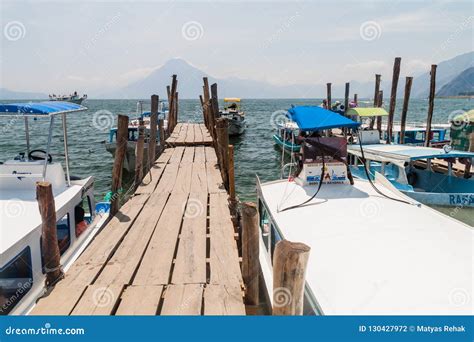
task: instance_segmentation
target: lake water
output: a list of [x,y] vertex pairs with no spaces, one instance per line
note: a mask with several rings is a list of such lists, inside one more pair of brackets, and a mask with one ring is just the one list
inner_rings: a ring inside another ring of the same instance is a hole
[[[272,136],[274,129],[272,122],[272,113],[287,109],[292,105],[320,105],[321,99],[245,99],[242,106],[246,114],[248,128],[243,136],[230,140],[235,148],[235,172],[237,192],[241,200],[255,200],[256,174],[263,182],[279,178],[281,152],[274,147]],[[102,199],[110,188],[113,158],[105,149],[104,142],[108,140],[110,126],[115,126],[116,114],[129,114],[136,117],[136,100],[88,100],[83,104],[88,107],[87,111],[69,115],[67,120],[71,174],[83,177],[92,175],[96,178],[95,187],[98,199]],[[0,161],[12,158],[20,152],[25,152],[24,122],[3,118],[0,124],[2,131],[0,138]],[[447,123],[451,113],[461,110],[469,110],[473,108],[473,101],[469,99],[436,99],[433,123]],[[46,149],[48,120],[39,119],[30,123],[31,149]],[[199,100],[179,100],[179,121],[202,122],[202,117]],[[408,115],[408,121],[425,121],[428,106],[428,100],[411,100]],[[62,131],[60,119],[58,117],[53,136],[53,159],[60,160],[64,159],[59,154],[63,153]],[[450,209],[441,209],[446,213],[474,226],[474,210],[459,208],[454,211]],[[397,109],[395,120],[399,120],[402,102],[397,100]]]

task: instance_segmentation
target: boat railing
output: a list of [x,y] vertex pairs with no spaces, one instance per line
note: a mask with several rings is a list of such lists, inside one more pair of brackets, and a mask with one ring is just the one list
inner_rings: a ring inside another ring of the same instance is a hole
[[295,162],[289,162],[291,163],[284,164],[281,169],[281,179],[286,178],[285,173],[286,169],[293,166],[297,166],[297,163]]

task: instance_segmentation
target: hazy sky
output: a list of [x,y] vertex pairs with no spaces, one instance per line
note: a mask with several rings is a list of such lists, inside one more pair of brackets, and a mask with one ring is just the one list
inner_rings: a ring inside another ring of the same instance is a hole
[[145,76],[171,58],[180,57],[215,77],[234,77],[264,80],[275,84],[343,82],[351,80],[363,81],[372,80],[375,72],[390,76],[394,57],[402,56],[402,75],[417,74],[429,70],[429,65],[472,50],[474,14],[473,1],[329,1],[321,2],[299,1],[213,1],[200,2],[188,1],[39,1],[0,0],[1,52],[1,71],[0,86],[14,90],[65,93],[74,89],[89,93],[122,86]]

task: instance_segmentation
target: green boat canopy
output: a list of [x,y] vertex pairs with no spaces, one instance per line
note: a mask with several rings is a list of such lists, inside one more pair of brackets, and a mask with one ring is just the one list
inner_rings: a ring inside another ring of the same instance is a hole
[[357,115],[361,117],[369,117],[384,116],[388,116],[388,112],[383,108],[379,107],[355,107],[357,108],[352,108],[347,111],[345,115]]

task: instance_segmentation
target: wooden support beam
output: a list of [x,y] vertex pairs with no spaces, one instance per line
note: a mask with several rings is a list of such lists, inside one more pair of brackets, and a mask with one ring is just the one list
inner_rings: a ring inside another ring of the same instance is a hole
[[392,80],[390,101],[389,114],[387,126],[387,131],[386,144],[390,144],[392,140],[392,134],[394,118],[396,102],[397,89],[400,71],[401,57],[396,57],[394,61]]
[[43,256],[44,268],[46,275],[46,286],[52,286],[63,277],[63,273],[60,267],[60,253],[57,236],[56,221],[57,223],[54,198],[51,183],[47,182],[36,182],[36,196],[42,221],[42,227],[41,240]]
[[347,112],[349,108],[349,104],[350,88],[350,84],[351,83],[347,82],[345,84],[345,99],[344,103],[345,107],[345,111]]
[[228,175],[229,155],[228,151],[229,151],[228,147],[229,143],[228,130],[228,118],[219,118],[216,120],[217,148],[216,153],[218,157],[222,178],[224,182],[226,189],[228,189],[228,179],[229,181]]
[[431,130],[432,119],[434,108],[435,91],[436,83],[436,73],[437,65],[432,65],[431,67],[430,78],[430,85],[429,102],[427,119],[426,126],[425,143],[423,144],[427,147],[430,146]]
[[[373,106],[376,107],[378,106],[378,96],[380,88],[381,76],[380,74],[376,74],[375,77],[375,82],[374,99]],[[375,121],[375,118],[371,118],[370,123],[370,129],[373,129]]]
[[406,80],[404,94],[404,100],[403,107],[401,115],[401,124],[400,135],[400,139],[399,143],[404,145],[405,137],[405,132],[407,115],[411,89],[412,85],[413,77],[406,77]]
[[127,147],[128,141],[128,127],[129,117],[124,115],[118,115],[117,133],[116,144],[115,158],[112,173],[112,181],[111,188],[112,196],[110,210],[110,216],[113,217],[118,211],[120,204],[120,200],[118,192],[121,186],[121,181],[122,169]]
[[331,110],[331,83],[327,83],[327,109],[330,110]]
[[211,85],[211,108],[215,118],[219,117],[219,106],[218,102],[217,85],[216,83],[215,83]]
[[143,176],[143,165],[144,149],[145,131],[145,127],[142,118],[139,121],[138,133],[138,137],[135,152],[135,169],[134,186],[136,190],[141,183]]
[[165,135],[164,124],[164,120],[163,118],[159,118],[158,121],[158,127],[159,139],[160,149],[160,153],[164,150],[165,146]]
[[233,145],[229,145],[228,156],[229,163],[228,167],[229,187],[229,193],[230,201],[233,207],[236,203],[235,181],[235,176],[234,155],[234,147]]
[[167,126],[168,131],[168,135],[170,135],[174,128],[174,122],[173,124],[174,116],[175,98],[174,94],[176,93],[177,85],[177,77],[176,75],[172,75],[172,80],[170,92],[168,98],[169,96],[169,107],[168,124],[168,128]]
[[175,102],[174,110],[173,129],[173,131],[176,126],[178,122],[178,114],[179,100],[179,96],[178,92],[175,92],[174,99],[174,104]]
[[159,99],[158,95],[151,95],[151,102],[150,125],[150,133],[148,145],[148,151],[149,153],[148,158],[150,169],[156,158],[156,147],[157,135],[158,113],[158,109]]
[[304,290],[306,270],[310,251],[310,247],[302,243],[296,243],[285,240],[281,240],[276,245],[273,258],[273,315],[303,315],[303,309]]
[[259,305],[259,244],[259,216],[256,204],[251,202],[246,202],[242,204],[242,273],[246,291],[245,292],[245,302],[249,305]]
[[[379,137],[383,136],[382,135],[382,117],[380,116],[378,116],[376,121],[377,125],[377,129],[379,132]],[[376,107],[382,107],[383,103],[383,90],[380,90],[378,94]]]
[[358,99],[358,94],[355,93],[353,99],[353,101],[357,107]]

